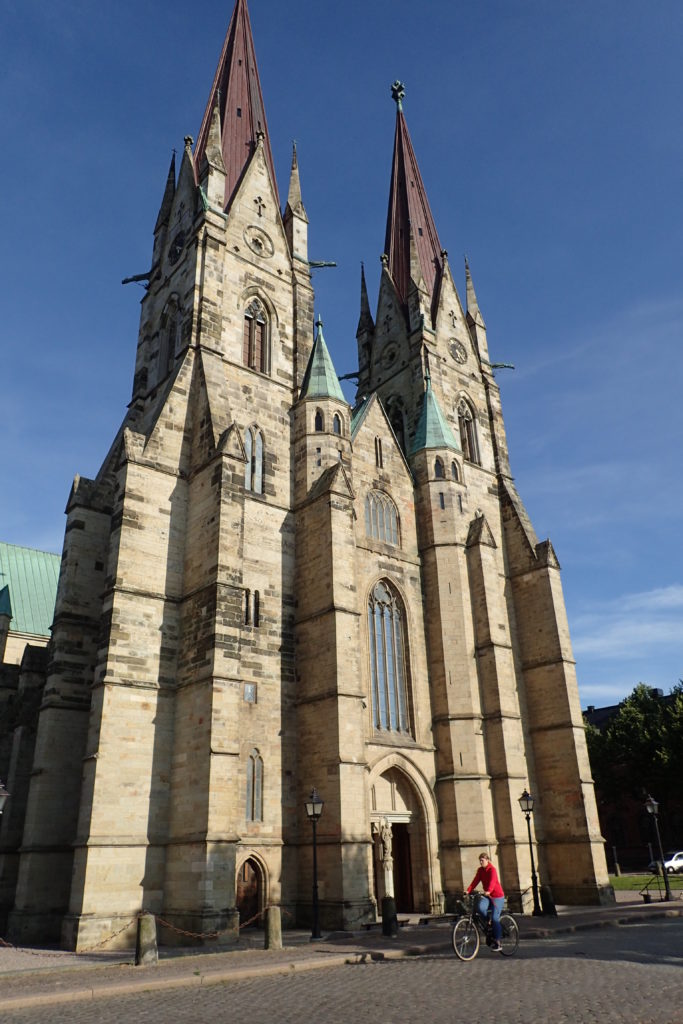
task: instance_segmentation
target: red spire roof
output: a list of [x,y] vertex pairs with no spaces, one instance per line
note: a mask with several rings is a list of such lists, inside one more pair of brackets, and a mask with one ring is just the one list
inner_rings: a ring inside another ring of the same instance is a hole
[[222,154],[226,169],[225,208],[229,205],[247,163],[255,149],[258,133],[263,133],[266,158],[277,197],[277,186],[248,10],[246,0],[236,0],[235,6],[217,68],[195,148],[195,167],[199,170],[206,146],[214,106],[219,102],[222,137]]
[[388,269],[403,300],[407,301],[410,279],[410,237],[412,228],[413,241],[426,287],[433,299],[438,275],[442,261],[441,254],[442,250],[402,109],[403,86],[395,82],[392,91],[397,103],[397,115],[385,243],[385,252],[389,258]]

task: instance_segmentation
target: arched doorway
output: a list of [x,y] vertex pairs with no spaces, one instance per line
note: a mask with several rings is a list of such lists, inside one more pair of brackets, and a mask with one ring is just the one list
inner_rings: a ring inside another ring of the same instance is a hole
[[371,796],[372,815],[374,896],[379,907],[383,898],[392,888],[398,913],[427,912],[431,909],[430,878],[424,815],[419,798],[406,774],[396,767],[391,767],[374,780]]
[[249,858],[239,867],[236,885],[236,907],[239,913],[240,927],[263,927],[260,912],[262,908],[262,893],[263,889],[262,872],[259,864],[253,858]]

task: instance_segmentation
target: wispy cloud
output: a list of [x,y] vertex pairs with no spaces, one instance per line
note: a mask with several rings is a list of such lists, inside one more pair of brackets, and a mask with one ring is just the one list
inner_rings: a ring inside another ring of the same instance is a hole
[[589,603],[581,614],[573,619],[573,645],[576,655],[587,655],[596,659],[609,659],[630,660],[640,658],[655,650],[661,655],[663,648],[683,652],[683,585],[675,584],[669,586],[625,595],[602,602]]

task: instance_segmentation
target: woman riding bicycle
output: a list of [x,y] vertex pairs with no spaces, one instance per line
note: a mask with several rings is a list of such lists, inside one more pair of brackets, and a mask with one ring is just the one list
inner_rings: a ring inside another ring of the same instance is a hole
[[481,882],[483,890],[483,896],[479,897],[477,911],[485,921],[490,910],[491,915],[492,935],[492,943],[491,947],[493,951],[503,951],[500,941],[502,932],[500,922],[500,918],[504,903],[505,895],[501,886],[496,869],[484,851],[479,856],[480,867],[467,890],[468,895]]

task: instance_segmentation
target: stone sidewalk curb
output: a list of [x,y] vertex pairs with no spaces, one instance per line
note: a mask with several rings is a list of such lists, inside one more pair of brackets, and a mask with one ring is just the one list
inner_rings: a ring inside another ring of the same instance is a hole
[[[0,999],[0,1010],[5,1011],[76,1002],[92,1001],[96,999],[178,988],[198,988],[256,978],[307,972],[326,968],[424,956],[451,951],[450,940],[418,944],[397,948],[380,949],[376,948],[345,950],[320,956],[317,950],[307,956],[289,960],[279,959],[276,963],[227,966],[214,971],[195,971],[174,977],[167,974],[172,964],[154,976],[159,966],[134,968],[141,972],[138,977],[96,985],[91,977],[87,982],[62,991],[37,992]],[[552,927],[524,927],[521,938],[536,940],[601,928],[625,926],[636,923],[683,916],[683,909],[647,907],[635,912],[563,923],[559,921]],[[62,973],[59,969],[48,969],[33,974]],[[84,967],[71,970],[96,971],[97,967]],[[29,985],[31,975],[24,975]]]
[[[393,960],[446,951],[451,948],[449,943],[390,950],[361,950],[293,961],[238,967],[229,967],[215,972],[186,974],[179,977],[152,976],[149,972],[135,979],[95,986],[88,985],[58,992],[38,993],[4,999],[0,996],[0,1011],[83,1001],[129,994],[157,991],[163,989],[202,987],[263,977],[300,973],[333,967],[366,963],[372,961]],[[144,968],[140,971],[155,971],[154,967]]]
[[668,908],[649,907],[630,913],[626,913],[611,917],[590,919],[583,921],[577,921],[550,928],[531,928],[523,932],[523,939],[547,939],[555,935],[573,933],[581,931],[609,927],[627,926],[645,920],[649,921],[664,918],[677,918],[683,916],[683,908],[667,907]]

